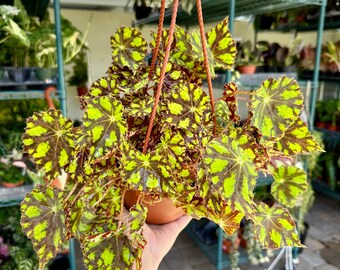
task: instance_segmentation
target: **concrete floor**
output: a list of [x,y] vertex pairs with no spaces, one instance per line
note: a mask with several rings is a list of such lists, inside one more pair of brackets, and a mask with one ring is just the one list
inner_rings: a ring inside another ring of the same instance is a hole
[[[294,265],[294,270],[340,270],[340,203],[317,194],[315,202],[306,220],[310,227],[309,228],[305,245],[308,247],[298,256],[299,263]],[[186,232],[182,232],[173,247],[164,259],[158,270],[212,270],[216,267],[210,262],[208,258],[194,242]],[[255,266],[248,263],[240,265],[240,269],[245,270],[252,270],[267,269],[270,263]],[[283,259],[275,269],[285,269]]]

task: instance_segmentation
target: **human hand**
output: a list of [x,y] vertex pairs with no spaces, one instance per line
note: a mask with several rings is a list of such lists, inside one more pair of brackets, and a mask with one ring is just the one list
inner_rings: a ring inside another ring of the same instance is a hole
[[147,243],[143,252],[142,259],[142,266],[141,270],[157,270],[159,265],[164,257],[169,251],[173,245],[176,239],[179,234],[187,225],[191,221],[191,217],[187,215],[183,215],[183,216],[176,220],[172,222],[162,225],[151,225],[145,224],[143,233]]

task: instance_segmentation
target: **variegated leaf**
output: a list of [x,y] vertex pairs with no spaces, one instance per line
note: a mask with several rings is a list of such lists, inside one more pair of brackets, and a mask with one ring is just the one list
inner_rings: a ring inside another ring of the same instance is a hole
[[100,97],[91,99],[88,104],[85,112],[83,118],[84,132],[86,133],[86,137],[84,143],[91,145],[90,151],[90,155],[92,155],[96,158],[101,158],[114,148],[117,148],[118,145],[124,137],[127,131],[127,123],[123,116],[123,107],[121,102],[109,96]]
[[225,69],[232,69],[234,64],[236,53],[236,46],[234,41],[231,36],[228,25],[228,18],[226,18],[210,31],[207,35],[207,42],[210,48],[214,61],[214,66],[219,67]]
[[96,228],[97,230],[86,236],[81,239],[82,249],[84,256],[84,262],[89,270],[105,269],[109,270],[124,269],[132,269],[134,262],[138,270],[140,268],[142,251],[141,247],[145,246],[145,241],[142,234],[142,228],[145,222],[147,210],[139,205],[135,205],[130,211],[124,222],[119,223],[113,219],[107,219],[105,223],[100,223]]
[[302,247],[296,229],[295,224],[287,209],[285,209],[279,205],[275,205],[271,207],[261,202],[256,209],[256,213],[254,223],[254,230],[255,236],[261,243],[262,247],[272,249],[276,249],[288,246]]
[[138,69],[139,64],[143,62],[147,52],[147,43],[143,37],[140,31],[136,29],[128,27],[120,27],[116,32],[111,38],[112,56],[114,63],[118,64],[124,67],[125,66],[135,71]]
[[166,128],[160,140],[160,143],[156,145],[156,151],[158,151],[169,160],[169,164],[173,169],[175,168],[179,168],[181,167],[180,163],[182,163],[184,159],[184,154],[186,150],[184,139],[180,132],[178,131],[174,131],[170,128]]
[[225,101],[229,109],[230,115],[230,120],[236,122],[240,121],[240,117],[238,113],[238,105],[235,93],[238,91],[237,85],[235,83],[231,82],[229,83],[224,85],[223,101]]
[[231,112],[230,112],[228,107],[225,101],[221,100],[218,100],[215,104],[215,113],[217,122],[219,125],[220,129],[219,133],[221,133],[230,121]]
[[[204,58],[202,44],[201,38],[199,30],[195,30],[191,32],[190,37],[190,42],[192,46],[192,52],[195,57],[194,58],[193,72],[198,75],[202,78],[204,79],[207,77],[204,62]],[[215,61],[209,46],[207,46],[207,52],[209,68],[211,76],[214,77],[215,75]],[[190,66],[192,65],[190,61]]]
[[[190,41],[190,33],[189,33],[184,29],[176,25],[176,29],[174,34],[175,36],[176,43],[176,47],[171,52],[171,58],[174,62],[178,63],[183,66],[185,66],[189,69],[193,69],[195,61],[200,60],[202,56],[202,52],[197,51],[193,51],[191,42]],[[194,53],[197,52],[197,54]]]
[[233,234],[237,230],[239,229],[241,220],[244,216],[244,214],[238,211],[233,210],[226,204],[221,200],[217,210],[215,206],[210,208],[210,205],[205,205],[201,203],[187,205],[182,208],[186,211],[186,213],[198,219],[203,218],[207,218],[220,226],[223,230],[223,231],[229,235]]
[[172,175],[171,167],[168,163],[167,159],[163,156],[157,151],[149,152],[145,154],[130,146],[126,142],[122,146],[122,155],[121,159],[122,169],[123,178],[126,184],[131,189],[142,191],[145,193],[155,193],[153,192],[161,193],[164,185],[166,186],[168,181],[171,179]]
[[154,98],[150,96],[146,96],[144,99],[138,98],[134,98],[130,104],[130,106],[125,109],[125,114],[126,112],[127,116],[134,117],[142,118],[142,119],[150,115],[151,115],[152,110],[154,105]]
[[88,93],[91,98],[95,97],[111,95],[114,97],[119,97],[120,90],[119,89],[120,81],[116,78],[113,76],[106,76],[101,78],[100,78],[93,83],[90,88]]
[[195,129],[199,126],[204,124],[209,118],[210,114],[209,103],[209,98],[201,88],[194,84],[188,83],[179,83],[177,87],[173,89],[171,93],[165,97],[165,101],[163,102],[167,105],[168,114],[166,117],[166,121],[177,128],[189,130]]
[[254,167],[252,158],[248,155],[247,151],[243,150],[238,140],[222,135],[221,138],[217,138],[211,141],[206,148],[205,153],[203,153],[202,165],[203,173],[200,173],[200,177],[202,181],[207,177],[211,183],[211,187],[214,192],[221,192],[226,199],[228,204],[233,209],[245,211],[245,205],[250,204],[253,198],[253,190],[256,183],[257,173]]
[[47,179],[52,180],[61,175],[64,168],[68,163],[74,150],[74,140],[75,138],[72,132],[73,124],[71,120],[62,116],[61,111],[50,109],[48,111],[34,114],[33,116],[27,119],[27,126],[23,137],[24,151],[34,158],[37,167],[45,172]]
[[65,218],[62,206],[62,192],[56,188],[50,187],[38,186],[30,192],[32,193],[27,194],[21,205],[21,210],[22,214],[21,219],[21,225],[24,232],[32,241],[34,249],[36,252],[39,259],[39,266],[41,270],[49,261],[51,259],[57,255],[58,250],[66,241]]
[[287,155],[291,155],[302,154],[311,152],[316,151],[323,151],[322,149],[314,139],[310,132],[309,133],[308,127],[299,117],[287,130],[284,135],[280,140],[275,143],[274,148],[277,150],[282,152]]
[[[160,61],[163,61],[165,54],[166,48],[168,44],[169,34],[169,30],[163,30],[161,34],[162,35],[161,37],[159,51],[157,57],[160,58]],[[151,32],[152,42],[151,40],[150,46],[153,52],[153,49],[154,51],[156,45],[157,33],[155,32]],[[171,52],[175,49],[176,45],[176,39],[173,39],[172,42],[170,52]]]
[[267,79],[258,90],[256,90],[255,95],[252,95],[252,100],[253,113],[252,124],[258,128],[260,133],[266,138],[276,138],[281,137],[284,133],[297,119],[303,107],[303,100],[299,86],[295,80],[283,76],[278,79]]
[[271,187],[271,193],[275,199],[280,203],[286,207],[292,207],[295,205],[296,201],[301,194],[306,191],[307,185],[307,176],[305,171],[295,166],[280,166],[274,171],[273,176],[274,181]]

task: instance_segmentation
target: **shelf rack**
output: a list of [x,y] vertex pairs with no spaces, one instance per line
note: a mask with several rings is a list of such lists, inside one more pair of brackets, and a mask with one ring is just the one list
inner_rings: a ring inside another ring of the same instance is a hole
[[[65,117],[67,113],[66,102],[65,80],[64,77],[64,68],[63,61],[62,44],[61,23],[60,4],[60,0],[54,0],[53,3],[54,10],[55,28],[56,38],[57,58],[58,76],[56,86],[57,91],[60,102],[60,107],[62,112]],[[45,89],[34,90],[22,89],[22,84],[19,84],[19,89],[15,90],[0,90],[0,100],[22,99],[43,98],[45,97]],[[32,190],[33,186],[27,185],[15,190],[11,190],[11,198],[8,197],[8,194],[4,195],[3,192],[8,193],[8,189],[4,191],[0,188],[0,207],[4,207],[16,205],[19,205],[24,198],[26,194]],[[72,238],[69,243],[70,245],[70,255],[69,253],[70,269],[72,270],[76,270],[75,248],[75,244]],[[51,85],[46,85],[47,88]],[[28,82],[26,86],[30,85]]]
[[[310,123],[314,123],[315,113],[316,96],[319,80],[319,71],[322,43],[322,35],[324,28],[324,23],[326,10],[327,0],[260,0],[256,1],[250,0],[202,0],[202,9],[205,23],[210,23],[220,21],[228,15],[229,15],[229,26],[231,34],[233,34],[234,27],[234,23],[233,23],[235,16],[257,15],[265,13],[296,8],[301,6],[314,5],[320,6],[320,11],[319,22],[317,30],[316,61],[313,76],[313,88],[311,92],[310,102],[311,106],[310,111]],[[219,270],[228,265],[225,256],[222,251],[222,240],[223,236],[222,229],[218,229],[218,239],[217,248],[208,249],[201,243],[197,242],[199,246],[215,264],[217,270]],[[197,11],[194,9],[190,15],[181,9],[179,9],[176,21],[177,25],[182,25],[186,27],[193,26],[198,24]],[[133,26],[140,26],[148,24],[158,24],[159,14],[156,13],[147,18],[133,22]],[[169,25],[171,20],[171,10],[165,11],[164,25]],[[227,80],[230,81],[231,73],[227,72]],[[310,129],[313,129],[313,125],[310,125]],[[212,252],[214,253],[212,258],[211,256]],[[197,241],[196,237],[192,238]]]
[[[259,0],[255,1],[249,0],[202,0],[202,6],[203,14],[205,23],[220,21],[228,15],[228,10],[235,5],[235,16],[256,15],[271,12],[290,9],[307,5],[323,5],[324,0],[270,0],[272,1],[264,0]],[[197,15],[197,11],[194,9],[190,15],[183,10],[179,9],[176,22],[178,25],[191,26],[198,24]],[[159,14],[155,13],[149,17],[135,22],[132,24],[135,26],[139,26],[147,24],[158,24]],[[171,15],[171,9],[165,12],[164,24],[170,25]]]

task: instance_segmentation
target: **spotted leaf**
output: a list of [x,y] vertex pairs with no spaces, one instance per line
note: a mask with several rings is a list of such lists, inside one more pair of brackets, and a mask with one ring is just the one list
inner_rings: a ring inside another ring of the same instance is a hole
[[214,61],[215,67],[226,69],[232,69],[234,64],[236,53],[236,48],[235,43],[231,36],[228,25],[228,18],[226,18],[210,31],[207,35],[207,42],[210,48]]
[[[192,46],[192,52],[195,57],[194,58],[194,65],[193,67],[194,73],[198,74],[200,77],[205,78],[207,77],[204,63],[204,58],[202,44],[201,38],[199,30],[195,30],[191,32],[190,37],[190,42]],[[209,68],[211,76],[214,77],[215,75],[215,61],[209,46],[207,46],[207,52]],[[191,61],[190,64],[191,66]]]
[[303,99],[297,82],[293,79],[283,76],[278,79],[274,79],[270,78],[263,82],[261,87],[256,91],[251,100],[252,101],[253,113],[252,124],[258,128],[260,133],[266,138],[277,138],[283,135],[284,132],[297,120],[298,116],[303,108]]
[[145,222],[146,213],[146,209],[138,205],[137,205],[130,209],[129,215],[124,217],[125,221],[119,223],[112,219],[106,219],[107,222],[98,224],[97,230],[86,236],[81,239],[82,249],[84,256],[84,261],[88,270],[105,269],[109,270],[122,269],[132,269],[133,264],[136,264],[137,269],[139,269],[141,262],[141,258],[142,252],[141,247],[145,247],[145,241],[142,235],[142,228]]
[[146,97],[142,99],[137,97],[138,98],[133,99],[129,107],[126,108],[125,111],[128,115],[133,117],[144,118],[150,115],[152,111],[154,103],[154,98],[150,96],[146,96]]
[[225,101],[229,109],[230,114],[229,119],[232,121],[237,122],[240,120],[240,116],[238,114],[238,104],[237,102],[235,93],[239,90],[238,89],[235,83],[231,82],[230,83],[224,85],[224,91],[222,100]]
[[111,95],[115,97],[118,97],[120,92],[118,87],[120,83],[118,79],[113,76],[107,76],[100,78],[94,82],[91,86],[89,90],[89,94],[91,98],[95,97]]
[[240,145],[237,139],[230,138],[222,134],[221,138],[215,139],[210,142],[203,154],[202,167],[204,174],[200,173],[200,179],[203,180],[206,178],[211,180],[211,189],[216,192],[222,192],[225,199],[232,209],[245,210],[244,206],[251,203],[253,198],[253,194],[252,192],[256,183],[257,174],[253,165],[252,159]]
[[223,231],[229,235],[233,234],[237,230],[239,229],[241,220],[244,216],[244,214],[238,211],[233,210],[226,204],[220,199],[218,210],[215,205],[214,207],[210,207],[210,205],[206,205],[201,203],[195,204],[190,204],[183,207],[188,214],[198,219],[203,218],[207,218],[220,226],[223,230]]
[[209,102],[209,98],[201,88],[194,84],[188,83],[180,83],[170,94],[166,96],[165,101],[164,101],[167,107],[168,114],[166,117],[166,121],[171,124],[178,128],[189,130],[195,129],[207,121],[210,115]]
[[147,43],[143,37],[141,32],[136,29],[128,27],[120,27],[116,32],[111,38],[112,56],[115,63],[120,65],[124,67],[125,66],[135,71],[138,69],[139,64],[143,62],[147,52]]
[[180,168],[180,162],[183,162],[183,156],[186,150],[184,139],[181,133],[177,131],[174,131],[170,128],[166,128],[163,135],[160,140],[160,143],[156,145],[156,150],[164,156],[169,160],[169,165],[173,168]]
[[271,249],[276,249],[288,246],[302,247],[297,233],[295,224],[287,209],[285,209],[279,205],[275,205],[271,207],[263,203],[262,203],[257,206],[256,210],[256,214],[254,219],[254,232],[256,239],[258,239],[263,247]]
[[34,249],[36,252],[39,259],[39,265],[40,269],[43,269],[50,259],[57,255],[58,250],[66,241],[65,218],[62,206],[62,192],[56,188],[40,186],[38,186],[27,195],[21,204],[21,210],[22,214],[21,219],[21,226],[26,235],[31,239]]
[[105,155],[121,142],[127,131],[127,125],[126,121],[123,117],[123,105],[117,100],[109,96],[100,97],[91,99],[88,104],[85,112],[83,118],[84,131],[86,135],[84,144],[91,144],[90,152],[95,158],[99,158]]
[[308,131],[308,127],[299,117],[287,130],[284,135],[274,146],[275,149],[282,152],[287,155],[303,154],[315,151],[323,151],[322,149],[314,139],[310,132]]
[[271,193],[276,200],[280,203],[286,207],[292,207],[295,205],[296,201],[302,193],[306,191],[307,185],[307,177],[305,171],[295,166],[280,166],[274,171],[273,176],[274,181],[271,187]]
[[121,164],[123,165],[122,172],[124,180],[128,186],[132,189],[142,191],[146,193],[158,192],[162,192],[163,185],[167,186],[167,182],[171,177],[171,167],[168,163],[166,157],[162,156],[158,151],[149,152],[145,154],[130,146],[125,143],[122,146],[122,151]]
[[34,158],[34,160],[38,168],[44,171],[47,179],[53,180],[62,173],[63,168],[68,164],[74,149],[74,136],[72,132],[73,125],[71,120],[62,116],[61,111],[50,109],[48,111],[34,114],[33,116],[27,119],[27,126],[23,137],[24,151]]

